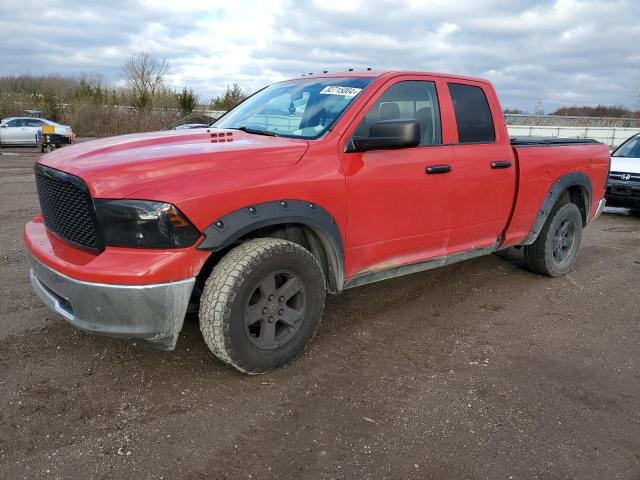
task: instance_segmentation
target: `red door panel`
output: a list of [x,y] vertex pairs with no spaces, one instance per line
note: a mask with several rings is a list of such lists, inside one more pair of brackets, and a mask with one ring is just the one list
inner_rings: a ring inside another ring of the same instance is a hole
[[[455,253],[475,248],[493,245],[506,226],[512,209],[516,182],[516,163],[511,157],[511,149],[501,144],[471,144],[453,146],[454,158],[454,170],[451,177],[452,210],[455,212],[452,219],[449,253]],[[506,168],[492,168],[493,162],[509,162],[512,164]]]
[[347,278],[370,269],[382,269],[420,261],[429,258],[446,255],[446,250],[449,226],[451,221],[451,211],[448,207],[449,199],[449,174],[427,175],[425,170],[428,165],[451,164],[451,146],[430,146],[388,151],[374,151],[363,153],[345,154],[347,191],[347,261],[345,272]]

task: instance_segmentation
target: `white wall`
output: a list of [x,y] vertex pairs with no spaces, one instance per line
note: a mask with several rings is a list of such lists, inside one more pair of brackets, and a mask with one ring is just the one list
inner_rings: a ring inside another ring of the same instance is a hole
[[613,148],[618,146],[631,136],[640,133],[640,129],[616,127],[568,127],[546,126],[530,126],[508,125],[508,129],[509,135],[513,137],[524,136],[541,136],[564,137],[592,138],[608,145]]

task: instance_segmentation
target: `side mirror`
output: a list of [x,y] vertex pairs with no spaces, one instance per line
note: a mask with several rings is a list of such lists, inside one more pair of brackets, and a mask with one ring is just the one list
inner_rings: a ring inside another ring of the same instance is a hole
[[421,136],[419,123],[413,119],[405,120],[389,120],[377,122],[370,126],[369,138],[354,138],[352,142],[352,148],[347,150],[353,152],[362,152],[372,150],[382,149],[405,148],[418,146],[421,140]]

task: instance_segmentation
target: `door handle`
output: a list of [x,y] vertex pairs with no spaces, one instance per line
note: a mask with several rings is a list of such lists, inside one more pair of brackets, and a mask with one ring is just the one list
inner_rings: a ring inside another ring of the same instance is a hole
[[427,166],[425,170],[426,175],[427,174],[443,174],[448,173],[452,171],[452,167],[449,165],[434,165],[432,166]]
[[511,167],[512,164],[511,161],[495,161],[491,163],[491,168],[494,169],[503,169]]

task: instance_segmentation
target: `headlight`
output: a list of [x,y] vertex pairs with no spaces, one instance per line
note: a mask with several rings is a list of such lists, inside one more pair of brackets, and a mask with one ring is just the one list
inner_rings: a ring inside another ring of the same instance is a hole
[[132,200],[94,200],[99,222],[106,246],[145,248],[182,248],[191,246],[202,235],[179,210],[172,204],[154,201]]

